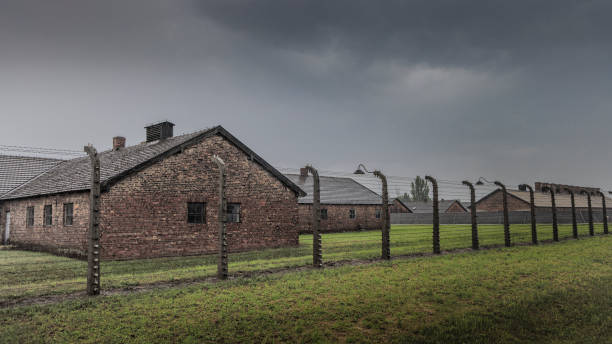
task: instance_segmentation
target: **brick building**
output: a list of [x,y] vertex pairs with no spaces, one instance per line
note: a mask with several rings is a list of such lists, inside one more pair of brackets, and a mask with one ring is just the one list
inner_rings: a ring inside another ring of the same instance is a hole
[[[0,155],[0,197],[6,194],[53,167],[62,162],[62,160],[33,157],[19,156]],[[6,241],[10,232],[6,230],[6,226],[0,228],[0,243]],[[10,216],[9,213],[0,212],[0,222],[3,216]],[[0,199],[0,210],[2,210],[2,202]]]
[[[426,202],[420,201],[407,201],[397,198],[393,203],[397,202],[397,208],[395,205],[392,212],[401,213],[433,213],[433,201],[427,201]],[[439,200],[439,213],[463,213],[469,211],[457,200]]]
[[[382,197],[361,184],[350,178],[320,176],[321,229],[322,232],[337,232],[374,229],[381,229],[383,224],[382,211]],[[312,204],[313,180],[303,168],[300,174],[286,174],[287,177],[308,194],[298,199],[299,207],[299,226],[301,232],[310,232],[312,223]]]
[[412,211],[404,203],[401,199],[397,198],[396,197],[393,201],[392,205],[390,207],[390,213],[412,213]]
[[[297,198],[305,192],[220,126],[176,137],[172,135],[173,123],[163,122],[147,127],[146,142],[125,148],[125,139],[118,137],[113,139],[113,149],[99,154],[101,165],[101,200],[100,221],[102,257],[108,259],[124,259],[203,254],[216,252],[218,245],[218,187],[219,169],[211,158],[217,154],[227,164],[228,234],[228,246],[230,251],[298,245],[298,213]],[[59,163],[42,174],[5,194],[1,197],[3,212],[10,213],[10,220],[7,226],[6,216],[2,216],[2,228],[10,227],[9,242],[21,247],[79,256],[86,254],[86,236],[89,218],[90,158],[84,157]]]
[[[598,195],[599,189],[582,187],[537,182],[534,188],[534,199],[535,207],[540,209],[545,208],[551,209],[552,205],[550,191],[542,191],[547,187],[552,187],[555,192],[555,204],[557,209],[571,209],[571,195],[564,189],[568,188],[574,191],[575,195],[575,207],[579,210],[586,210],[588,207],[588,200],[586,195],[579,194],[582,189],[591,194],[592,206],[594,210],[602,209],[601,195]],[[503,194],[501,189],[498,189],[481,198],[476,203],[477,211],[484,212],[499,212],[503,211],[503,203],[502,205]],[[530,211],[530,192],[525,190],[507,189],[508,195],[508,207],[509,211]],[[609,209],[612,205],[612,199],[606,197],[606,208]]]

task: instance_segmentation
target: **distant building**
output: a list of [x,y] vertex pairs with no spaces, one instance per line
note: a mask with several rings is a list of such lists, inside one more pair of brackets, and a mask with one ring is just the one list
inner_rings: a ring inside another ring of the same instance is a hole
[[[380,229],[383,223],[382,214],[382,197],[361,184],[350,178],[320,176],[321,227],[321,231],[330,232],[352,231],[366,229]],[[299,224],[301,232],[310,232],[312,228],[313,178],[307,174],[306,169],[301,169],[300,174],[285,174],[289,179],[300,187],[307,195],[299,198]]]
[[[580,194],[580,190],[584,190],[591,195],[592,205],[593,210],[598,210],[602,209],[602,205],[601,196],[597,193],[601,190],[594,188],[544,183],[535,183],[534,194],[534,203],[536,208],[552,208],[551,196],[549,191],[543,191],[547,187],[551,187],[555,192],[555,204],[558,209],[571,209],[571,195],[564,189],[568,188],[574,191],[575,195],[575,208],[581,210],[586,210],[588,206],[587,196]],[[477,211],[482,212],[498,212],[503,211],[503,193],[501,189],[498,189],[481,198],[476,203]],[[530,192],[525,190],[507,189],[508,195],[508,211],[530,211]],[[612,199],[606,197],[606,208],[612,207]]]
[[[402,205],[402,207],[397,207],[400,209],[408,209],[410,213],[433,213],[433,201],[407,201],[397,198],[398,203]],[[439,213],[463,213],[469,211],[457,200],[439,200]]]
[[412,211],[398,198],[394,198],[393,203],[390,207],[390,213],[412,213]]

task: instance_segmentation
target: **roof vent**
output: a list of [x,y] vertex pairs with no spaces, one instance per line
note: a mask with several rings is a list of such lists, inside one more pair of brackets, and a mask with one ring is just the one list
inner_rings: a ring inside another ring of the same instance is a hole
[[146,131],[146,142],[150,142],[154,141],[161,140],[168,138],[173,137],[173,128],[174,124],[168,121],[165,121],[154,124],[145,127]]

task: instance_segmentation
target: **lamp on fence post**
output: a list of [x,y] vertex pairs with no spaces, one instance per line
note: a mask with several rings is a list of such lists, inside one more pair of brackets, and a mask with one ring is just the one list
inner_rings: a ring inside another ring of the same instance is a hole
[[608,234],[608,226],[607,215],[606,202],[605,195],[600,191],[598,192],[602,199],[602,211],[604,230],[604,234]]
[[471,209],[472,234],[472,249],[477,250],[479,249],[478,231],[477,226],[476,206],[475,201],[475,189],[472,183],[468,181],[463,181],[462,184],[466,185],[470,189]]
[[537,233],[536,216],[535,209],[535,202],[534,191],[532,187],[526,184],[522,184],[518,186],[520,187],[518,188],[524,188],[530,191],[530,208],[531,226],[532,242],[535,246],[536,245],[538,244]]
[[320,204],[320,180],[318,172],[315,168],[310,165],[305,166],[306,171],[312,174],[313,178],[313,207],[312,211],[313,223],[313,266],[318,268],[322,267],[321,237],[320,230],[321,217]]
[[390,224],[388,204],[388,191],[387,178],[381,171],[377,170],[371,171],[373,172],[368,171],[364,165],[360,163],[357,168],[354,174],[361,175],[368,173],[372,174],[381,180],[382,186],[382,205],[383,217],[382,240],[382,259],[387,260],[391,259],[390,252]]
[[553,233],[553,240],[555,241],[559,241],[558,234],[558,230],[557,215],[556,210],[555,193],[553,187],[550,187],[546,186],[541,189],[545,192],[548,191],[550,192],[551,200],[552,217]]
[[91,179],[90,200],[89,213],[90,211],[88,234],[88,263],[87,286],[87,294],[92,296],[100,294],[100,251],[99,238],[100,240],[99,225],[100,195],[100,161],[97,151],[92,145],[84,146],[84,151],[88,154],[91,162]]
[[568,192],[570,194],[571,204],[572,218],[573,238],[577,239],[578,237],[578,232],[576,216],[575,201],[575,196],[574,191],[568,188],[563,189]]
[[430,176],[425,176],[425,179],[431,182],[433,189],[433,254],[441,254],[440,245],[440,227],[439,212],[438,189],[438,185],[436,179]]
[[223,160],[215,154],[213,158],[219,169],[220,174],[219,183],[219,207],[218,214],[219,236],[219,251],[218,262],[217,279],[227,279],[228,275],[228,264],[226,224],[226,211],[227,207],[225,191],[226,175],[226,166]]
[[591,196],[589,192],[583,189],[579,192],[582,194],[586,194],[587,198],[588,211],[589,227],[589,234],[590,236],[594,236],[594,229],[593,218],[592,205]]

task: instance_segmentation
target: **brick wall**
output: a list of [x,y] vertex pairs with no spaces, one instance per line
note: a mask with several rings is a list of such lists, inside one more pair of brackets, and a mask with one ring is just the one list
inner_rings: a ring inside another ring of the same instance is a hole
[[[330,205],[322,204],[320,209],[327,209],[328,217],[326,220],[321,219],[321,232],[333,232],[352,231],[364,229],[381,229],[383,224],[382,214],[380,219],[376,219],[376,209],[382,209],[382,205]],[[310,232],[312,229],[312,204],[299,204],[299,232]],[[350,219],[349,216],[350,209],[354,209],[356,213],[355,219]]]
[[465,213],[466,211],[461,205],[456,202],[453,202],[446,211],[446,213]]
[[[500,190],[498,190],[485,199],[482,200],[477,203],[477,212],[498,212],[503,211],[503,192]],[[530,210],[530,204],[514,197],[508,194],[507,198],[508,202],[508,211],[526,211]]]
[[[89,192],[77,192],[51,196],[47,196],[16,200],[4,201],[2,207],[1,229],[5,230],[6,210],[10,211],[11,220],[10,231],[10,243],[23,248],[46,251],[74,256],[84,255],[86,251],[86,235],[89,218]],[[63,224],[63,203],[73,203],[73,224],[69,226]],[[43,223],[44,205],[52,205],[52,225],[46,227]],[[26,227],[26,213],[29,206],[34,206],[34,226]]]
[[406,208],[401,202],[396,199],[395,199],[392,204],[392,205],[389,206],[390,212],[391,213],[410,213],[411,211]]
[[[233,252],[268,247],[293,246],[298,245],[297,221],[298,217],[297,196],[276,178],[222,137],[214,136],[177,154],[123,179],[101,195],[101,206],[102,254],[104,258],[121,259],[203,254],[216,252],[218,245],[218,168],[212,159],[213,153],[218,155],[225,161],[228,170],[226,195],[229,203],[241,203],[241,223],[227,223],[229,251]],[[206,202],[206,220],[204,224],[187,224],[187,202]]]

